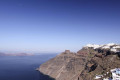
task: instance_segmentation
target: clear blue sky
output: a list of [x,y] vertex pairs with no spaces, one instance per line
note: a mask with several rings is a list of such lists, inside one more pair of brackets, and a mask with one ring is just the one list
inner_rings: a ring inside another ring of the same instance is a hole
[[103,44],[112,42],[116,43],[120,43],[120,0],[0,0],[0,51],[6,51],[35,52],[45,53],[52,52],[61,52],[65,50],[65,49],[69,49],[72,51],[77,51],[83,46],[89,43],[99,44]]

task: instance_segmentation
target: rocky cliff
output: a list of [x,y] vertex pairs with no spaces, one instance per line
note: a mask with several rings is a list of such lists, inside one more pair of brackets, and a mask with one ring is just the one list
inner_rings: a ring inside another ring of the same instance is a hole
[[[56,79],[57,80],[94,80],[95,76],[98,75],[102,75],[106,74],[101,79],[105,77],[111,77],[110,73],[108,74],[107,72],[111,71],[109,70],[115,68],[120,67],[120,62],[119,64],[120,59],[119,45],[113,44],[106,45],[100,46],[102,45],[96,47],[96,45],[88,45],[84,47],[76,53],[73,53],[68,50],[67,50],[59,55],[58,55],[54,58],[41,65],[39,69],[38,70],[44,74],[49,75],[51,77]],[[113,48],[117,50],[112,51]],[[105,47],[106,46],[108,47]],[[116,48],[117,46],[117,49]]]

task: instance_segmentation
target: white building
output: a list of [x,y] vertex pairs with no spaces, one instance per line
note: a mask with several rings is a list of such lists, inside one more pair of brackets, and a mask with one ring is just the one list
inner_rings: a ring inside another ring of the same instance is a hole
[[111,48],[110,51],[117,52],[118,52],[117,49],[113,48]]
[[117,49],[120,49],[120,45],[117,46],[115,46],[111,48],[111,51],[116,52],[120,52],[120,50]]
[[116,68],[111,70],[112,76],[113,79],[111,80],[120,80],[120,68]]
[[101,48],[105,49],[110,49],[110,46],[106,45]]
[[103,77],[103,75],[95,75],[97,76],[93,79],[99,79]]
[[117,44],[114,43],[111,43],[107,44],[107,46],[113,46]]
[[87,48],[91,47],[94,48],[94,49],[102,47],[100,45],[92,44],[88,44],[84,47],[89,47]]

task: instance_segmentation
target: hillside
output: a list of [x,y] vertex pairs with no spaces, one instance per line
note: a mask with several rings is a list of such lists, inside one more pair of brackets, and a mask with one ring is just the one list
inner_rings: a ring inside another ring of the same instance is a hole
[[120,62],[119,64],[120,58],[120,45],[111,43],[110,44],[102,45],[89,44],[84,47],[76,53],[73,53],[68,50],[67,50],[59,55],[58,55],[54,58],[48,61],[40,66],[39,71],[43,73],[44,74],[48,75],[53,78],[55,78],[57,80],[94,80],[97,75],[102,75],[102,77],[98,79],[101,80],[104,78],[112,77],[110,71],[111,69],[118,68],[120,67]]

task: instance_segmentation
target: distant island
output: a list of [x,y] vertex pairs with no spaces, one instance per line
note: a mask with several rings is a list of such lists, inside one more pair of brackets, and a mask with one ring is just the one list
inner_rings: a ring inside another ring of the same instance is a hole
[[48,75],[53,78],[57,80],[120,80],[120,45],[118,44],[111,43],[103,45],[89,44],[85,46],[80,50],[76,53],[70,52],[70,50],[64,50],[66,51],[56,56],[55,58],[51,59],[43,64],[37,69],[44,74]]
[[33,56],[33,54],[29,53],[4,53],[0,52],[0,56]]

